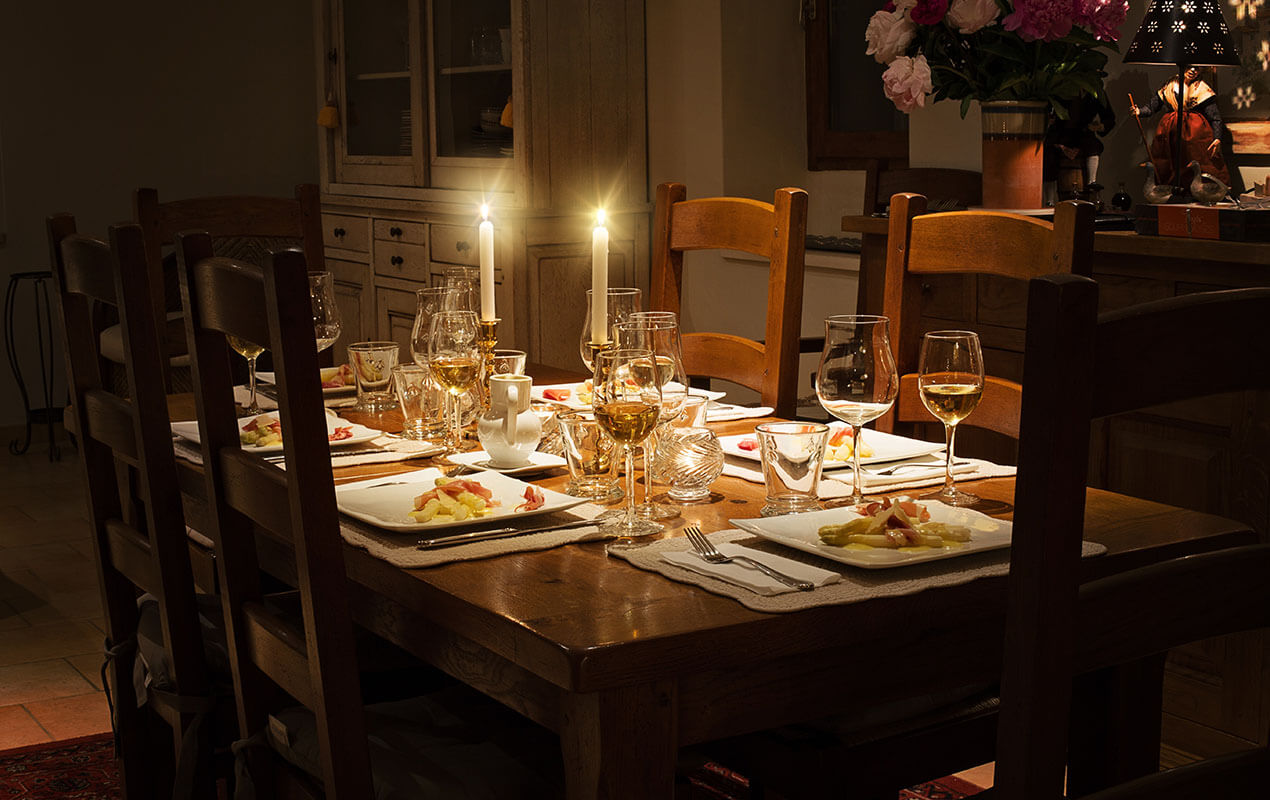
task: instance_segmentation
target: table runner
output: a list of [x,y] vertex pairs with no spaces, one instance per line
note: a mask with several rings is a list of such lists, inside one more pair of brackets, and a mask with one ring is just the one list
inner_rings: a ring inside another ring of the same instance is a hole
[[[759,551],[769,550],[781,556],[839,572],[843,577],[840,581],[809,591],[765,596],[705,575],[673,565],[662,558],[662,553],[688,551],[691,544],[683,537],[657,540],[644,547],[630,550],[610,550],[609,555],[619,557],[642,569],[659,573],[672,580],[697,586],[713,593],[733,598],[748,608],[762,612],[792,612],[820,606],[854,603],[878,598],[913,594],[928,588],[959,585],[983,577],[1008,574],[1009,549],[1005,548],[937,561],[884,569],[859,569],[779,545],[743,531],[732,529],[708,534],[715,543],[734,542]],[[1082,543],[1082,557],[1101,555],[1108,549],[1103,545],[1087,541]]]

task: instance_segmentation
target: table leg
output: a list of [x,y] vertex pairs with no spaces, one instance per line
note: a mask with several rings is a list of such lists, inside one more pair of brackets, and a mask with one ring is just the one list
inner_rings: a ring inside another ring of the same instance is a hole
[[677,689],[673,681],[655,683],[569,697],[560,736],[564,759],[567,795],[569,800],[670,798],[674,792],[674,775],[677,752]]

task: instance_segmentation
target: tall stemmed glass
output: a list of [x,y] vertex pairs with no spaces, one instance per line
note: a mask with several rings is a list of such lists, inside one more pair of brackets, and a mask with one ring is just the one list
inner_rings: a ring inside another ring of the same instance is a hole
[[478,325],[476,312],[468,311],[440,311],[433,315],[430,325],[430,334],[428,348],[428,362],[433,378],[447,393],[447,401],[451,418],[452,437],[451,452],[462,452],[462,427],[459,397],[468,391],[474,384],[479,370]]
[[678,515],[678,510],[653,501],[653,474],[652,467],[657,441],[663,428],[678,417],[684,406],[688,393],[687,380],[683,364],[680,332],[676,315],[672,312],[634,312],[627,320],[617,325],[617,344],[619,348],[648,350],[653,354],[650,362],[635,362],[631,368],[652,372],[661,389],[662,402],[658,428],[643,444],[644,462],[644,501],[636,507],[636,514],[646,519],[665,519]]
[[600,351],[596,359],[593,407],[599,425],[613,440],[624,447],[627,488],[627,502],[624,514],[604,521],[600,527],[601,532],[619,537],[618,545],[629,544],[631,539],[656,533],[662,530],[662,524],[641,518],[636,514],[634,498],[634,448],[648,437],[657,425],[662,406],[660,386],[654,369],[647,368],[653,363],[653,352],[645,349],[616,349]]
[[[606,313],[608,324],[607,329],[608,342],[616,341],[616,328],[618,324],[628,319],[631,314],[641,310],[642,296],[641,290],[637,288],[608,288],[606,295]],[[581,357],[588,370],[595,370],[590,348],[592,330],[591,323],[593,305],[591,289],[586,290],[587,307],[582,328],[579,345]]]
[[332,346],[338,338],[342,328],[340,311],[335,299],[332,273],[325,271],[310,271],[308,275],[309,279],[313,319],[317,351],[320,352]]
[[257,389],[256,361],[260,354],[264,352],[265,348],[247,340],[233,336],[228,336],[228,341],[232,349],[247,360],[248,366],[248,375],[249,397],[248,405],[243,411],[248,414],[258,414],[263,411],[258,402]]
[[935,331],[924,335],[921,348],[918,381],[921,400],[927,409],[944,423],[946,438],[946,469],[944,486],[938,491],[924,495],[919,499],[936,500],[952,506],[969,506],[977,503],[980,497],[956,489],[952,472],[956,426],[977,407],[984,389],[985,375],[980,342],[976,333],[967,331]]
[[412,329],[410,350],[415,364],[426,367],[428,364],[428,350],[431,333],[431,319],[439,311],[472,310],[458,307],[459,290],[452,286],[422,287],[416,291],[417,300],[415,317]]
[[826,338],[816,378],[816,393],[821,404],[832,416],[851,425],[853,437],[853,492],[851,498],[825,503],[827,507],[858,504],[863,500],[862,482],[859,459],[860,432],[863,425],[889,411],[898,393],[899,379],[889,336],[889,321],[887,317],[868,315],[838,315],[826,319]]

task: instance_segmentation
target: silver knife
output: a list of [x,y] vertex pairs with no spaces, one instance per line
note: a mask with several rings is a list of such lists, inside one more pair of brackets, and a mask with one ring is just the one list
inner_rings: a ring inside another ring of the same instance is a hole
[[525,528],[509,527],[422,539],[417,542],[417,549],[432,549],[490,540],[596,525],[600,524],[598,520],[580,520],[555,525],[533,528]]

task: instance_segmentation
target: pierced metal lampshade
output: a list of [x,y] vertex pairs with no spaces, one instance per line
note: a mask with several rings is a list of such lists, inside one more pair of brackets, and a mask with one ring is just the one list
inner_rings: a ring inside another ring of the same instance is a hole
[[1222,15],[1219,0],[1153,0],[1138,30],[1123,59],[1123,63],[1163,64],[1197,66],[1239,66],[1240,60],[1228,27]]

